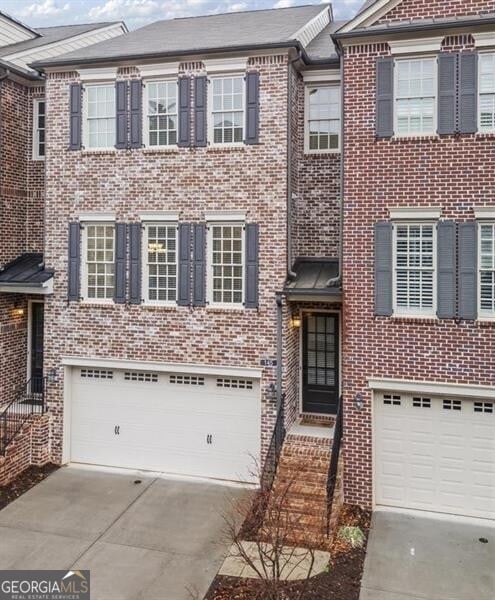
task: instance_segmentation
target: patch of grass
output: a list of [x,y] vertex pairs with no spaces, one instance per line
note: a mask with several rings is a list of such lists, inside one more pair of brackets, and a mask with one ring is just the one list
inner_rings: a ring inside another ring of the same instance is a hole
[[365,540],[365,535],[363,531],[358,527],[352,526],[344,526],[339,529],[338,535],[341,539],[349,543],[354,548],[360,548],[364,546]]

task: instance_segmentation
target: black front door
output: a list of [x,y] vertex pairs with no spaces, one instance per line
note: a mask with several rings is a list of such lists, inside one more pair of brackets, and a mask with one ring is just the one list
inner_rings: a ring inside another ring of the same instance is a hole
[[43,382],[43,343],[44,321],[44,306],[42,303],[34,302],[31,305],[31,329],[30,333],[31,339],[31,355],[30,359],[31,379],[31,393],[41,393]]
[[302,388],[303,400],[303,412],[325,414],[335,414],[337,410],[339,391],[339,326],[338,315],[332,314],[315,313],[305,315],[303,321],[303,384]]

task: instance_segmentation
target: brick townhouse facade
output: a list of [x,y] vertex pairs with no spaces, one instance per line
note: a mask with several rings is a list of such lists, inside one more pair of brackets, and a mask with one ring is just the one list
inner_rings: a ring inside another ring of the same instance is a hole
[[[343,499],[368,507],[381,505],[494,518],[494,500],[492,322],[495,315],[495,221],[492,165],[495,124],[495,25],[493,1],[423,2],[416,0],[368,0],[350,22],[334,22],[331,6],[319,5],[161,21],[119,37],[57,56],[31,60],[30,69],[42,75],[46,111],[45,184],[37,191],[44,202],[27,201],[31,211],[43,209],[44,228],[24,228],[34,240],[28,252],[40,252],[37,237],[43,236],[43,266],[39,272],[51,288],[44,298],[43,374],[49,380],[42,393],[48,431],[45,456],[58,463],[82,463],[256,482],[253,461],[264,464],[281,423],[287,434],[280,472],[293,469],[308,486],[295,500],[325,500],[329,454],[338,434],[343,401]],[[11,346],[21,357],[27,343],[25,317],[18,315],[18,340]],[[6,260],[27,252],[28,240]],[[8,331],[15,329],[10,312],[5,318]],[[34,194],[37,184],[25,184],[26,194]]]

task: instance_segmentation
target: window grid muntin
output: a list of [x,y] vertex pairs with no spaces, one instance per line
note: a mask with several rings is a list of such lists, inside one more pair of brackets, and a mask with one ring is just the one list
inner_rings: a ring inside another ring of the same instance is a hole
[[116,136],[116,117],[115,94],[115,88],[114,84],[108,84],[106,85],[90,85],[85,88],[86,92],[85,98],[87,131],[86,139],[88,148],[109,148],[115,146]]
[[33,159],[44,159],[45,155],[46,142],[45,138],[46,126],[46,103],[44,99],[35,99],[33,107]]
[[86,282],[86,294],[88,299],[101,301],[114,299],[114,291],[115,231],[114,225],[104,224],[87,224],[85,228],[86,247],[85,254]]
[[495,318],[495,223],[483,223],[479,225],[479,290],[479,312],[480,316],[488,318]]
[[430,135],[435,133],[436,125],[436,97],[437,65],[436,58],[430,57],[403,59],[397,59],[394,64],[395,68],[395,111],[395,131],[397,136],[422,135]]
[[147,296],[146,300],[151,303],[171,303],[176,302],[178,281],[177,270],[177,223],[154,223],[146,225],[145,248],[146,263],[145,276],[145,287]]
[[211,241],[210,259],[211,269],[211,304],[242,305],[244,298],[244,225],[239,224],[213,224],[209,226]]
[[492,52],[488,53],[479,53],[479,71],[478,75],[479,79],[479,90],[478,94],[479,114],[479,127],[480,131],[495,131],[495,53]]
[[146,122],[147,128],[147,144],[151,147],[165,147],[172,146],[177,144],[178,123],[178,87],[176,81],[159,80],[161,81],[151,81],[146,84],[147,108]]
[[211,113],[213,134],[212,139],[214,144],[236,144],[243,143],[244,139],[244,122],[245,118],[244,114],[245,110],[244,103],[244,76],[237,76],[215,77],[211,79],[211,104],[212,108]]
[[[335,151],[339,150],[341,125],[340,118],[340,86],[322,85],[307,87],[307,149],[310,152],[327,151]],[[324,95],[328,95],[327,99]]]
[[336,345],[338,333],[336,329],[336,320],[333,316],[321,314],[319,315],[308,315],[306,323],[306,370],[305,381],[307,385],[317,385],[333,387],[336,385],[337,377],[337,362]]
[[385,394],[383,397],[383,401],[384,405],[395,406],[400,406],[401,404],[401,397],[400,395],[390,394]]
[[426,223],[399,223],[394,225],[394,283],[395,311],[399,314],[421,314],[430,315],[434,314],[436,286],[435,277],[435,248],[436,238],[434,225]]

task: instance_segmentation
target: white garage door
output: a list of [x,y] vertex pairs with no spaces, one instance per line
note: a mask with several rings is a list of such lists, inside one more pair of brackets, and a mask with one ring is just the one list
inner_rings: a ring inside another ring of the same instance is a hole
[[260,460],[260,394],[258,381],[240,378],[87,368],[73,369],[71,413],[71,460],[75,462],[138,469],[239,481],[253,481],[253,459]]
[[399,394],[379,394],[375,395],[374,420],[374,468],[375,500],[378,505],[415,509],[486,518],[495,518],[495,403],[480,400],[439,398]]

